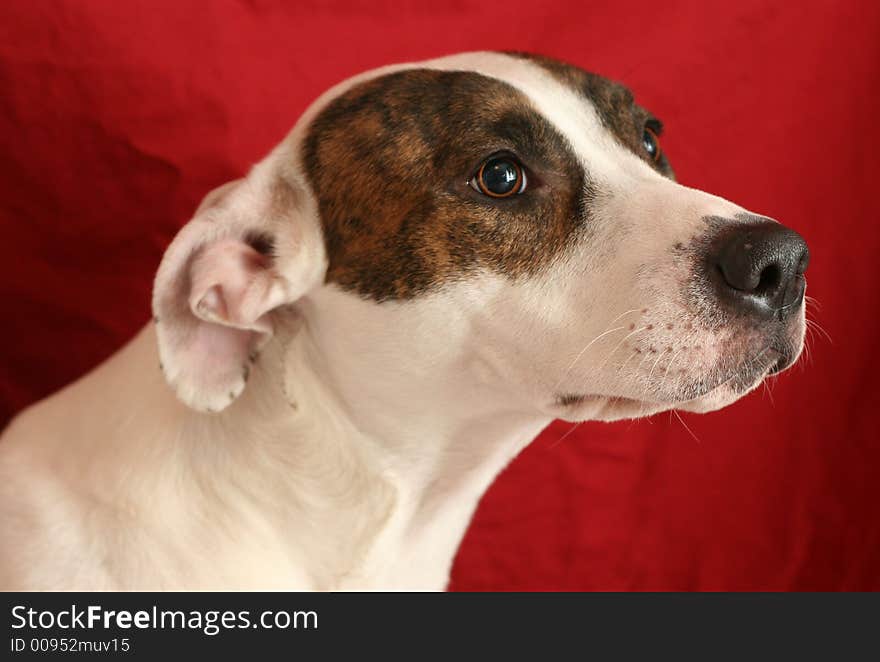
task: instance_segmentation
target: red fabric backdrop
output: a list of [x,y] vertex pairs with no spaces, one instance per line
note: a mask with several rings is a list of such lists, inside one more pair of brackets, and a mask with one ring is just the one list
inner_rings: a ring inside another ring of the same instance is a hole
[[810,359],[778,380],[770,396],[761,390],[721,413],[683,417],[693,434],[668,414],[637,422],[586,424],[557,444],[570,426],[557,422],[503,473],[483,501],[454,566],[453,589],[880,589],[880,444],[878,438],[877,270],[880,88],[880,2],[783,2],[748,0],[721,3],[525,2],[240,2],[5,1],[0,8],[0,299],[2,303],[0,404],[3,418],[63,385],[104,359],[148,319],[150,280],[164,248],[207,190],[244,172],[283,136],[309,101],[334,82],[372,66],[472,49],[520,49],[546,53],[624,81],[667,123],[665,147],[683,183],[711,191],[790,224],[806,237],[813,252],[808,291],[821,302],[811,313],[832,338],[814,337]]

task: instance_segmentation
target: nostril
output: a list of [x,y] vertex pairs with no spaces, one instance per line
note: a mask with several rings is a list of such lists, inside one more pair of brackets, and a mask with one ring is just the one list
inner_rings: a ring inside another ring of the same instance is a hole
[[772,292],[778,288],[781,283],[782,275],[780,267],[775,263],[767,266],[761,271],[758,283],[753,292],[758,295],[763,295]]

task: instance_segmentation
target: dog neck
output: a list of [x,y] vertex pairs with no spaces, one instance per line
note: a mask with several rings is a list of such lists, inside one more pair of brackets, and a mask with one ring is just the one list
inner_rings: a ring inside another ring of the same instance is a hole
[[[328,510],[339,524],[325,532],[337,538],[326,543],[336,549],[350,548],[339,563],[350,566],[329,585],[436,588],[445,587],[452,559],[478,501],[498,472],[549,422],[547,415],[517,407],[508,394],[497,392],[498,375],[491,358],[470,349],[465,341],[473,332],[457,323],[453,311],[444,319],[448,333],[444,346],[436,346],[436,329],[430,329],[413,305],[369,303],[330,287],[303,303],[298,328],[281,333],[282,338],[258,363],[284,366],[282,376],[265,371],[253,397],[283,398],[294,430],[292,437],[297,453],[308,446],[309,456],[332,481],[315,486],[308,501]],[[288,477],[293,482],[304,480],[301,470]]]
[[[165,556],[167,565],[193,569],[188,555],[203,555],[213,560],[202,576],[164,577],[165,585],[216,588],[219,583],[250,587],[339,589],[400,588],[441,589],[447,585],[451,562],[479,499],[499,471],[550,421],[546,414],[529,411],[498,391],[498,375],[491,358],[469,350],[459,339],[470,334],[449,319],[445,346],[411,350],[437,334],[426,329],[422,339],[411,308],[363,301],[330,289],[303,303],[295,323],[282,322],[251,368],[248,386],[241,398],[219,414],[200,414],[178,403],[158,371],[154,330],[150,327],[89,379],[96,384],[115,383],[107,409],[120,411],[113,435],[85,434],[79,459],[66,468],[99,501],[118,511],[127,503],[157,533],[150,545],[150,565]],[[124,466],[138,466],[135,480],[130,472],[114,481],[107,476]],[[156,587],[147,579],[121,583],[134,588]],[[109,440],[107,445],[89,447],[86,438]],[[131,543],[130,555],[139,559],[141,544]],[[128,569],[120,568],[117,577],[127,577]],[[142,375],[133,386],[132,375]]]

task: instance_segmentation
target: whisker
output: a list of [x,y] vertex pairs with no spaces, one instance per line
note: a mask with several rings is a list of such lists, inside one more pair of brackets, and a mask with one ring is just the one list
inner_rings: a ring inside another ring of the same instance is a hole
[[775,408],[775,402],[772,391],[768,382],[770,378],[765,378],[762,383],[764,391],[771,403],[771,407]]
[[676,358],[684,351],[684,347],[683,347],[677,351],[670,360],[667,366],[662,383],[665,385],[666,381],[667,382],[669,371]]
[[621,340],[609,354],[605,358],[601,364],[597,367],[596,372],[600,371],[611,357],[623,344],[627,339],[636,334],[640,332],[648,329],[648,325],[631,332],[625,336]]
[[808,329],[814,329],[819,332],[823,334],[829,343],[833,344],[833,341],[830,335],[819,323],[814,320],[812,320],[807,317],[805,320]]
[[670,411],[675,414],[678,419],[690,435],[698,444],[702,443],[698,437],[694,433],[685,422],[677,410],[673,409]]
[[822,310],[822,305],[816,298],[806,295],[804,297],[806,303],[814,308],[818,310]]
[[[814,335],[812,331],[807,327],[809,332],[806,338],[805,338],[803,355],[806,362],[811,366],[813,365],[813,357],[811,344],[814,342]],[[802,364],[803,364],[803,361],[797,361]]]
[[630,361],[636,356],[639,355],[635,352],[633,352],[626,360],[622,365],[618,367],[617,374],[619,375]]
[[579,427],[585,422],[581,421],[574,424],[564,435],[554,442],[548,447],[548,451],[555,448]]
[[577,355],[565,371],[563,375],[554,386],[553,391],[555,392],[571,371],[577,362],[592,345],[603,337],[617,331],[623,330],[626,327],[618,327],[613,329],[608,330],[596,337],[585,346]]
[[[665,351],[658,352],[658,356],[651,369],[646,380],[647,388],[651,389],[651,380],[654,370],[665,352]],[[646,415],[645,411],[647,402],[643,400],[640,406],[640,417],[644,416]]]
[[[618,328],[609,329],[594,338],[576,355],[574,359],[557,382],[553,388],[553,391],[558,390],[559,386],[566,378],[577,362],[589,348],[591,346],[597,341],[611,333],[625,329],[627,327],[616,327]],[[625,316],[639,310],[637,309],[632,309],[623,313],[610,322],[609,325],[613,324]]]
[[651,369],[649,372],[646,382],[650,388],[650,384],[654,369],[655,369],[662,357],[666,350],[658,352],[658,356]]

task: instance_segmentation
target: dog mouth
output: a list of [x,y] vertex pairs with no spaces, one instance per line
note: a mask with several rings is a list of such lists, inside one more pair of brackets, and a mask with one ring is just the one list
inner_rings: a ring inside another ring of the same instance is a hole
[[657,411],[661,408],[660,403],[632,398],[597,394],[564,394],[557,399],[557,406],[563,410],[558,415],[564,419],[575,420],[611,420],[619,418],[635,418],[648,415]]
[[678,385],[674,389],[669,387],[647,392],[641,397],[633,397],[614,394],[560,394],[556,399],[556,407],[564,412],[563,417],[604,419],[635,418],[671,409],[702,411],[708,403],[719,401],[728,404],[757,387],[766,377],[782,372],[795,362],[799,353],[773,346],[768,346],[734,366],[724,369],[715,369],[711,373]]
[[616,343],[606,357],[619,350],[621,357],[614,363],[604,361],[612,366],[594,379],[596,390],[562,392],[556,394],[553,410],[555,416],[568,420],[613,420],[642,417],[673,409],[703,413],[729,405],[759,386],[767,377],[781,373],[797,361],[804,345],[805,322],[793,320],[781,325],[738,321],[715,328],[702,327],[699,319],[670,320],[647,315],[643,309],[638,319],[631,322],[620,332],[628,334]]

